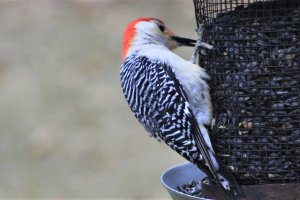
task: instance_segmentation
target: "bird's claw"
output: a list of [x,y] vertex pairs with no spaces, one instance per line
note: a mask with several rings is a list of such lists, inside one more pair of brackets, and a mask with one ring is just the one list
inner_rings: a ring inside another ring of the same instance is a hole
[[194,64],[196,63],[196,59],[199,48],[200,48],[213,49],[213,46],[207,43],[203,42],[202,42],[203,26],[204,25],[200,25],[199,28],[200,29],[196,29],[197,35],[198,33],[198,38],[196,43],[195,46],[193,53],[191,57],[190,62]]

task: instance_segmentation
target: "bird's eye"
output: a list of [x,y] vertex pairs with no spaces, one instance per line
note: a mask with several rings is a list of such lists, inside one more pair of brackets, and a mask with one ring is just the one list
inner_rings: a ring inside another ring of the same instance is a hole
[[164,33],[165,27],[164,25],[158,25],[158,26],[162,33],[163,31]]

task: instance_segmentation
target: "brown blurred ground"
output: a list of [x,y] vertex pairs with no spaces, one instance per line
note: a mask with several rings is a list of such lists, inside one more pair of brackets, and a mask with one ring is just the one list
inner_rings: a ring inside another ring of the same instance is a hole
[[[163,170],[184,160],[165,146],[149,138],[130,112],[121,93],[119,82],[120,49],[122,32],[129,21],[141,16],[161,18],[180,35],[194,37],[195,22],[192,0],[128,0],[124,1],[94,0],[55,0],[0,0],[0,141],[0,197],[75,198],[169,198],[160,183],[160,175]],[[188,58],[191,54],[192,49],[183,49],[176,52]]]

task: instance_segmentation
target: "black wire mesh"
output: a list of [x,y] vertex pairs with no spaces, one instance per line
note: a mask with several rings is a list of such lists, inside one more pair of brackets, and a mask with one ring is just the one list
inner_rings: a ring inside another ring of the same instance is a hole
[[211,77],[211,92],[214,108],[215,121],[212,130],[212,137],[215,148],[219,157],[223,162],[233,173],[240,184],[293,183],[300,183],[300,0],[277,0],[273,1],[237,0],[194,0],[196,13],[197,25],[204,24],[203,41],[213,45],[215,50],[206,51],[206,55],[201,55],[199,59],[200,66],[206,68]]

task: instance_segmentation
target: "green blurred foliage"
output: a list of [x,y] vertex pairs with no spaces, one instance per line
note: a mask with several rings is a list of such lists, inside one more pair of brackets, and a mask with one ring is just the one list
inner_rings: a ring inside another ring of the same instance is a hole
[[[168,194],[160,184],[160,174],[167,168],[184,160],[164,145],[148,137],[144,130],[135,119],[129,109],[121,92],[119,81],[119,74],[122,34],[127,23],[138,17],[156,17],[161,19],[180,35],[196,38],[195,30],[194,10],[192,1],[182,0],[69,0],[0,0],[0,127],[0,197],[7,198],[13,197],[20,198],[129,198],[133,199],[156,198],[168,198]],[[192,49],[182,49],[175,52],[187,58],[191,55]]]

